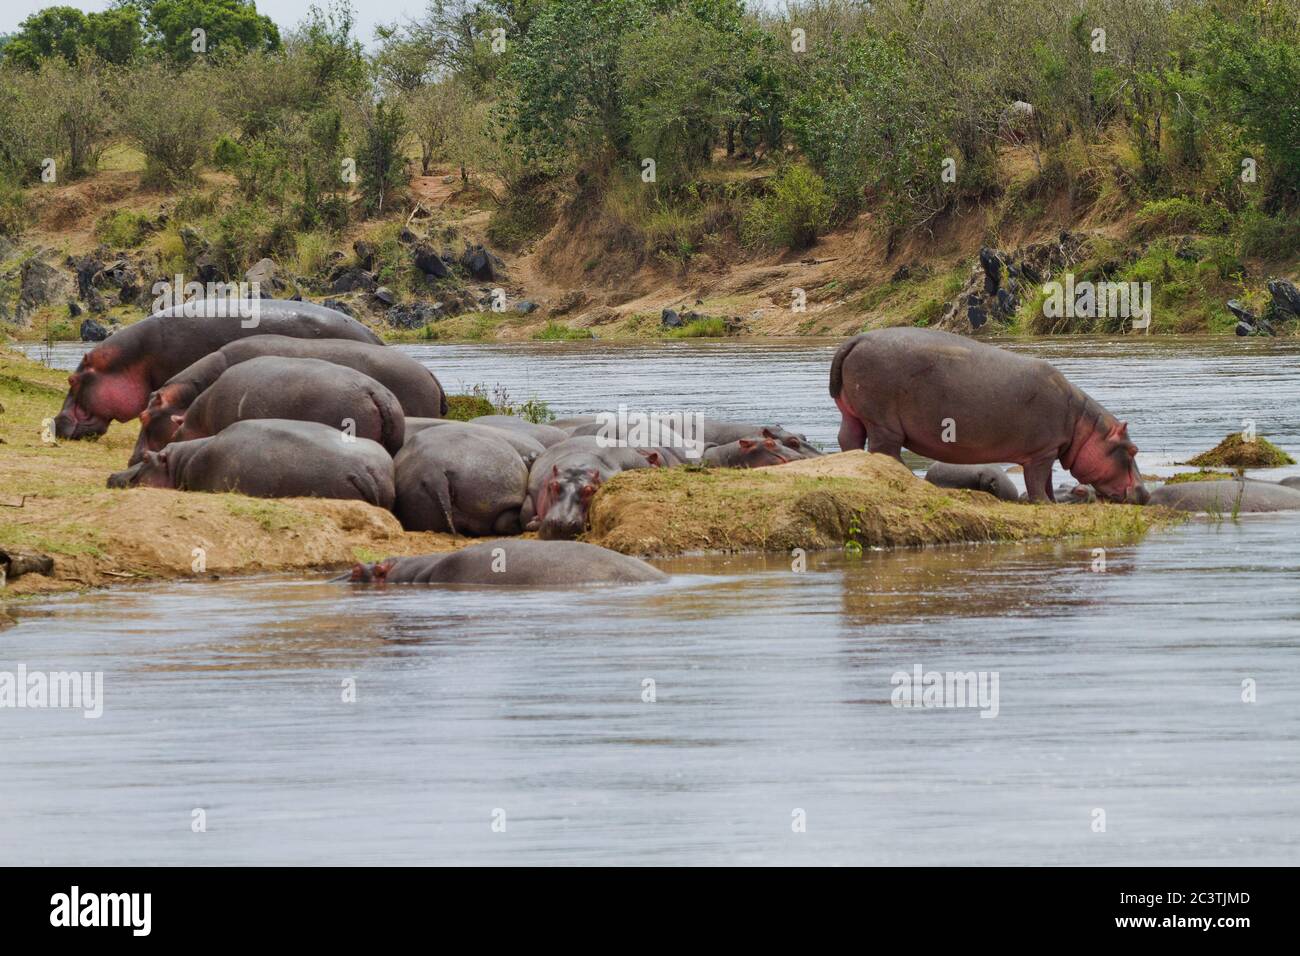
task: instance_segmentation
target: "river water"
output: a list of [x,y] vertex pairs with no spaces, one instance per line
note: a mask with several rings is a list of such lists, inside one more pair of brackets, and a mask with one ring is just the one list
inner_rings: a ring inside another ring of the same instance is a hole
[[[267,577],[121,588],[24,604],[0,639],[0,670],[103,672],[105,707],[97,720],[73,710],[0,709],[0,863],[1084,863],[1295,864],[1300,857],[1300,513],[1196,521],[1131,542],[1074,542],[811,556],[801,572],[784,556],[693,557],[659,563],[674,575],[670,584],[564,592],[461,589],[365,591],[323,581]],[[408,346],[451,388],[502,385],[515,401],[540,396],[560,415],[611,408],[701,410],[723,417],[780,422],[832,445],[838,419],[825,388],[832,342],[540,345]],[[1300,343],[1148,339],[1069,339],[1014,345],[1052,361],[1129,424],[1144,472],[1162,474],[1248,420],[1284,448],[1300,449]],[[973,671],[998,691],[980,707],[892,707],[896,673]],[[80,350],[58,346],[52,361],[70,367]]]

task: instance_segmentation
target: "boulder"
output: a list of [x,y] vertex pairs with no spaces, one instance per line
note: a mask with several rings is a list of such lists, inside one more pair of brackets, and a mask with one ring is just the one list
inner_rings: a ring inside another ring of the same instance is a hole
[[79,330],[81,341],[86,342],[100,342],[109,337],[109,330],[92,318],[88,317],[82,321]]
[[459,261],[461,266],[476,280],[487,282],[495,281],[504,274],[504,262],[481,245],[471,247],[467,246]]
[[521,300],[513,306],[514,311],[523,314],[530,314],[538,308],[537,304],[529,300]]
[[24,261],[20,270],[20,287],[16,313],[17,322],[21,325],[29,325],[31,315],[40,308],[68,301],[74,290],[74,281],[68,274],[36,257]]
[[348,304],[340,300],[332,298],[326,298],[321,305],[334,310],[355,318],[355,312]]
[[390,307],[397,303],[396,296],[391,289],[385,286],[379,286],[372,294],[375,300],[386,307]]
[[427,276],[436,279],[447,278],[450,274],[446,264],[432,246],[427,243],[420,243],[413,250],[414,266]]
[[374,269],[375,248],[371,243],[361,240],[359,240],[353,243],[353,250],[356,258],[356,262],[359,267],[368,271]]
[[1266,286],[1272,297],[1274,310],[1278,317],[1286,319],[1300,318],[1300,291],[1292,282],[1282,279],[1275,279],[1267,282]]

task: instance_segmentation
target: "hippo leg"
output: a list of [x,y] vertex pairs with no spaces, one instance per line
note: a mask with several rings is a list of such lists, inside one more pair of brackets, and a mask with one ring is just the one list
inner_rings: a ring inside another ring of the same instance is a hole
[[494,522],[492,531],[496,534],[511,535],[520,533],[522,525],[519,509],[510,509],[501,513]]
[[1051,482],[1052,468],[1055,458],[1026,463],[1023,467],[1025,482],[1029,502],[1055,501]]
[[863,422],[848,406],[840,395],[836,399],[836,403],[842,414],[842,420],[838,435],[838,440],[841,451],[861,450],[867,442],[868,432]]
[[867,450],[871,453],[888,455],[901,461],[901,453],[904,437],[877,426],[866,426]]

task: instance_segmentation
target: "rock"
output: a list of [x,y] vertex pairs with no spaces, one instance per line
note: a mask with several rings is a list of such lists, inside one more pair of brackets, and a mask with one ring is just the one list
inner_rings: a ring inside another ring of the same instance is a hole
[[87,304],[90,311],[96,314],[101,314],[107,311],[107,305],[101,293],[92,286],[89,290],[86,296]]
[[1266,286],[1272,297],[1275,313],[1281,318],[1287,319],[1300,317],[1300,291],[1292,282],[1282,279],[1267,281]]
[[32,313],[43,307],[66,301],[73,294],[73,278],[38,258],[33,257],[22,264],[20,271],[20,288],[16,312],[17,321],[21,325],[29,324]]
[[135,301],[141,290],[139,276],[130,261],[126,259],[117,259],[101,268],[91,279],[92,287],[116,294],[120,304],[128,305]]
[[439,279],[447,278],[450,274],[446,264],[432,246],[426,243],[420,243],[413,251],[414,266],[427,276]]
[[1229,300],[1226,304],[1227,309],[1231,312],[1241,321],[1252,327],[1257,323],[1257,317],[1238,300]]
[[467,247],[460,259],[460,264],[475,280],[488,282],[495,281],[504,273],[504,263],[482,245]]
[[1002,258],[999,253],[987,247],[982,247],[979,251],[978,258],[985,275],[984,286],[985,294],[991,296],[996,295],[1001,283],[1002,265]]
[[587,304],[589,300],[588,296],[580,290],[572,290],[560,297],[558,301],[549,307],[548,314],[553,315],[562,315],[581,308]]
[[356,291],[372,292],[377,288],[378,284],[374,276],[365,270],[353,267],[336,267],[337,276],[331,281],[331,291],[338,294]]
[[322,304],[323,306],[329,308],[355,318],[355,312],[348,304],[340,300],[332,298],[326,298]]
[[86,342],[100,342],[109,337],[109,331],[102,325],[92,318],[88,317],[82,321],[79,330],[81,341]]
[[395,305],[386,312],[385,321],[393,327],[405,329],[411,329],[420,328],[430,323],[447,317],[442,303],[415,303],[408,305]]
[[73,270],[76,276],[77,288],[79,297],[84,298],[88,297],[94,278],[103,269],[104,264],[100,255],[94,253],[81,257],[69,257],[67,264],[69,268]]
[[1235,334],[1240,337],[1245,337],[1253,335],[1255,330],[1253,326],[1243,321],[1239,321],[1235,328]]
[[194,261],[194,268],[198,281],[206,283],[223,281],[224,276],[224,270],[217,256],[210,251],[204,251]]
[[275,262],[269,258],[263,258],[247,270],[244,279],[257,290],[261,298],[278,298],[282,292],[288,289],[288,284],[280,277],[278,268]]
[[48,555],[32,552],[10,551],[0,548],[0,578],[13,579],[28,573],[35,573],[45,575],[52,573],[54,565],[54,559]]
[[664,308],[661,314],[661,327],[666,328],[679,328],[685,324],[678,312],[670,308]]
[[371,243],[361,240],[359,240],[353,243],[353,249],[356,259],[357,265],[361,268],[368,271],[373,270],[374,266],[375,249]]
[[514,305],[514,311],[523,314],[530,314],[535,311],[538,307],[536,303],[529,300],[521,300]]
[[1008,289],[1004,288],[997,291],[997,301],[998,307],[1004,316],[1011,317],[1017,312],[1018,304],[1013,294]]
[[80,304],[75,300],[69,299],[68,304],[69,316],[73,318],[81,316],[84,310]]
[[981,305],[975,304],[970,304],[967,311],[968,319],[973,329],[978,329],[986,323],[988,316],[986,311]]
[[208,243],[197,230],[190,226],[182,226],[179,231],[179,236],[182,242],[186,257],[193,260],[208,249]]
[[372,294],[375,299],[387,307],[394,305],[397,300],[395,295],[392,290],[385,286],[379,286]]
[[403,227],[398,236],[398,242],[409,245],[417,243],[420,240],[417,234],[407,227]]

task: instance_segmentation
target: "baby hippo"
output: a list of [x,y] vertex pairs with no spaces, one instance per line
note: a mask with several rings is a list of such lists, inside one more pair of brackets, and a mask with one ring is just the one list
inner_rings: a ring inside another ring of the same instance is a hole
[[711,446],[703,453],[703,463],[717,467],[740,468],[759,468],[783,464],[803,457],[798,452],[779,442],[773,437],[739,438],[727,444]]
[[141,462],[108,478],[109,488],[148,487],[210,492],[236,492],[256,497],[318,497],[361,500],[388,510],[394,503],[393,461],[382,446],[365,438],[350,439],[337,429],[320,423],[269,419],[239,421],[211,437],[171,443],[159,452],[146,452]]
[[395,458],[396,501],[393,510],[404,528],[416,531],[432,531],[471,536],[520,533],[520,509],[527,491],[528,469],[520,455],[505,437],[483,426],[472,426],[453,423],[424,429],[413,437]]
[[590,544],[568,541],[498,540],[480,543],[454,552],[413,557],[389,558],[381,562],[355,565],[346,580],[365,583],[507,585],[532,587],[659,582],[666,580],[667,575],[642,560]]
[[994,464],[974,465],[965,465],[934,462],[928,470],[925,477],[926,481],[939,487],[983,491],[1005,501],[1018,501],[1020,497],[1018,490],[1002,468]]
[[173,440],[179,442],[215,435],[237,421],[256,419],[282,419],[318,422],[342,431],[351,427],[351,434],[378,442],[393,455],[403,447],[405,414],[393,393],[374,379],[357,370],[318,359],[265,356],[244,361],[228,369],[188,407]]

